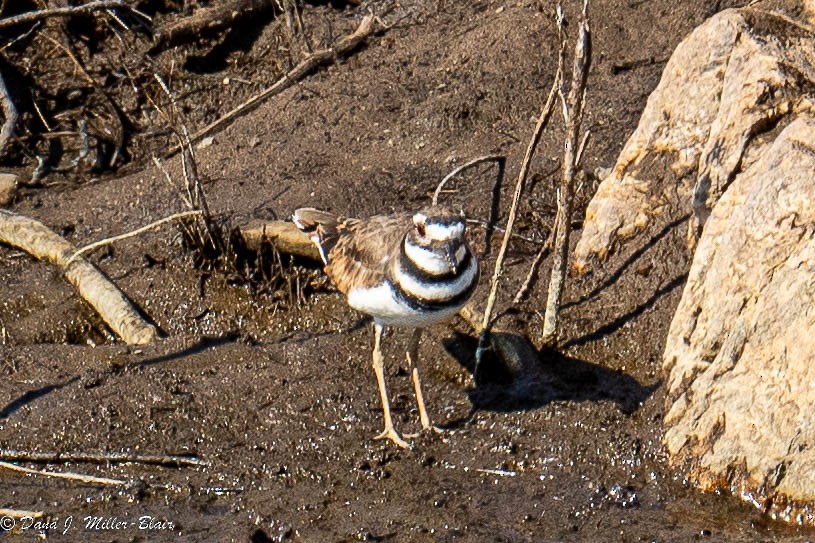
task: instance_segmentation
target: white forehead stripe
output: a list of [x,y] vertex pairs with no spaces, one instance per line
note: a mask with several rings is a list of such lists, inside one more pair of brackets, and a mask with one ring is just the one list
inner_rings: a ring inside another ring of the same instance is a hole
[[407,273],[399,266],[396,267],[394,275],[395,282],[408,294],[420,299],[435,302],[443,302],[451,299],[467,290],[476,279],[478,271],[478,267],[473,259],[467,267],[455,280],[448,282],[440,282],[426,283],[419,280]]
[[435,241],[443,241],[462,238],[464,231],[464,225],[461,223],[456,223],[448,225],[430,223],[425,225],[426,237]]
[[446,260],[445,255],[440,255],[433,251],[413,244],[406,239],[404,246],[406,256],[420,269],[432,275],[441,275],[449,272],[451,268],[450,263]]

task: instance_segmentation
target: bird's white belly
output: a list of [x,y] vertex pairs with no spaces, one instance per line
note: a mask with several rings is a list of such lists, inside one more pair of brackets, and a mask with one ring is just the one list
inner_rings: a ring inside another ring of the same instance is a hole
[[428,311],[422,311],[414,309],[400,302],[396,297],[389,282],[373,288],[354,288],[349,291],[347,297],[349,305],[357,310],[370,315],[380,324],[388,326],[425,327],[447,320],[456,314],[463,304],[438,310]]

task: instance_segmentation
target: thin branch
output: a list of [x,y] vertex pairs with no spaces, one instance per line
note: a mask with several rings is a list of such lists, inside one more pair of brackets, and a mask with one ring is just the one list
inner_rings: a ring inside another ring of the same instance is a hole
[[133,237],[169,222],[193,216],[199,216],[204,213],[199,210],[181,212],[153,222],[135,230],[119,235],[103,239],[87,245],[75,251],[71,257],[67,261],[65,265],[67,267],[76,259],[82,255],[99,247],[111,244],[115,242]]
[[517,213],[517,209],[523,189],[525,185],[532,157],[538,144],[543,131],[551,117],[561,74],[559,70],[556,74],[545,105],[542,109],[532,137],[525,154],[519,173],[511,205],[506,228],[496,261],[489,294],[482,321],[477,350],[473,378],[477,382],[479,368],[485,352],[488,350],[489,336],[493,311],[496,300],[499,280],[501,276],[503,264]]
[[0,461],[20,461],[38,463],[56,463],[75,462],[101,464],[124,463],[146,464],[176,467],[185,466],[210,466],[209,462],[205,461],[193,456],[159,455],[144,455],[114,452],[98,454],[85,453],[33,452],[5,449],[0,451]]
[[[270,87],[257,94],[230,111],[217,120],[194,133],[190,138],[190,143],[194,143],[213,132],[221,128],[240,116],[254,109],[267,99],[283,91],[291,86],[297,81],[313,71],[319,66],[332,63],[340,56],[348,53],[353,50],[376,31],[374,23],[376,19],[374,15],[370,14],[364,17],[356,30],[352,33],[339,39],[333,47],[316,51],[307,57]],[[168,156],[172,156],[183,148],[178,145],[168,151]]]
[[[491,225],[489,222],[478,219],[467,218],[465,221],[467,224],[471,224],[479,226],[485,229],[491,228],[500,233],[505,233],[507,229],[500,227]],[[515,233],[511,233],[512,238],[538,245],[546,244],[546,241]]]
[[588,12],[588,0],[584,0],[583,9],[577,42],[575,48],[570,91],[567,100],[563,105],[568,121],[565,145],[561,185],[558,195],[558,212],[556,225],[555,254],[550,281],[543,326],[542,343],[551,346],[556,344],[558,319],[567,264],[573,203],[574,179],[578,156],[583,153],[578,150],[578,141],[583,115],[588,72],[591,61],[591,39]]
[[91,14],[95,12],[107,10],[111,8],[120,8],[132,11],[122,0],[99,0],[79,6],[74,6],[54,8],[26,12],[15,16],[0,19],[0,29],[4,29],[13,26],[36,21],[48,18]]
[[120,486],[129,484],[124,480],[99,477],[69,472],[54,472],[27,468],[3,461],[0,461],[0,468],[4,468],[13,471],[29,474],[55,478],[67,479],[92,484],[96,484],[110,486]]
[[552,228],[547,239],[538,252],[531,266],[524,282],[516,294],[513,300],[513,304],[519,304],[528,296],[533,284],[536,282],[538,269],[543,260],[549,253],[553,246],[556,230],[555,228]]
[[488,155],[479,157],[459,166],[446,175],[439,183],[436,188],[433,195],[432,204],[434,206],[438,205],[438,198],[446,183],[451,179],[467,169],[484,162],[500,162],[505,160],[505,157],[500,155]]

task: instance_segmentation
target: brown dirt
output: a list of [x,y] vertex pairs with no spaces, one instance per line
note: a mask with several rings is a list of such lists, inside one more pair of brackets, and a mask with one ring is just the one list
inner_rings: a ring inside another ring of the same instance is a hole
[[[689,265],[683,246],[685,222],[666,219],[664,226],[622,250],[591,275],[569,281],[563,318],[563,355],[543,352],[510,371],[493,366],[476,388],[470,378],[473,338],[462,321],[434,329],[422,341],[420,360],[431,414],[450,432],[417,438],[411,451],[372,439],[381,427],[381,414],[370,364],[371,327],[308,270],[290,268],[287,277],[307,283],[306,301],[297,304],[288,281],[245,282],[225,273],[197,270],[173,227],[119,243],[92,258],[161,328],[168,338],[142,349],[119,345],[55,270],[8,248],[0,248],[0,448],[32,451],[194,454],[212,464],[206,468],[168,468],[133,464],[45,466],[134,481],[124,490],[0,472],[0,506],[42,510],[58,525],[47,532],[49,540],[84,541],[808,541],[814,532],[776,525],[732,497],[698,494],[668,466],[660,441],[663,399],[659,355]],[[422,206],[438,180],[458,163],[496,151],[509,157],[503,210],[554,69],[557,45],[551,10],[546,2],[452,2],[415,0],[396,6],[397,23],[350,57],[310,77],[234,123],[196,154],[212,209],[231,224],[285,216],[301,204],[359,216]],[[594,54],[585,125],[593,131],[583,169],[610,165],[632,129],[669,53],[686,33],[716,11],[742,2],[594,0]],[[175,192],[148,159],[150,150],[170,144],[166,132],[147,146],[138,135],[165,128],[156,116],[136,127],[128,148],[130,174],[91,179],[89,174],[45,177],[45,187],[24,188],[14,209],[48,223],[78,245],[128,230],[182,209]],[[176,61],[176,85],[187,90],[179,100],[193,131],[276,79],[290,61],[279,49],[287,44],[283,18],[270,16],[243,23],[235,33],[156,55],[157,71]],[[559,118],[543,139],[531,172],[535,179],[521,210],[522,232],[543,239],[552,220],[562,128]],[[407,333],[394,330],[384,342],[397,427],[410,431],[418,420],[402,355]],[[355,28],[365,8],[307,5],[303,21],[316,48]],[[464,176],[446,201],[483,220],[488,216],[491,170]],[[541,283],[527,303],[499,319],[502,328],[537,338],[545,292]],[[506,308],[537,247],[514,242],[499,306]],[[136,523],[121,530],[85,529],[88,515]],[[141,516],[172,522],[172,529],[139,530]],[[594,187],[588,177],[578,194],[582,210]],[[32,529],[16,535],[0,532],[0,540],[35,539]],[[208,57],[211,75],[188,71]],[[51,85],[68,87],[71,80],[55,72]],[[483,231],[473,228],[473,243],[483,251]],[[487,272],[475,298],[484,307]],[[180,179],[178,158],[168,162],[169,172]],[[136,100],[126,115],[150,109]],[[567,16],[574,17],[577,2],[567,2]]]

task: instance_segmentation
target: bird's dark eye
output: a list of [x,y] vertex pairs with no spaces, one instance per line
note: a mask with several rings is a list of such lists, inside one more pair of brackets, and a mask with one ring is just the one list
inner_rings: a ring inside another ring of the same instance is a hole
[[416,230],[419,236],[423,238],[426,236],[426,231],[425,224],[423,223],[417,223],[416,226]]

